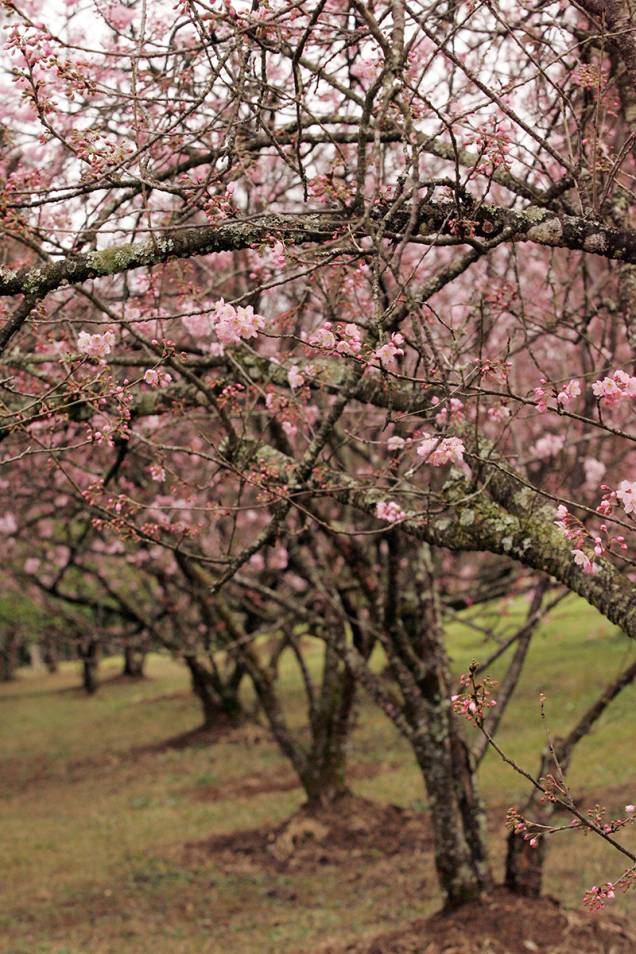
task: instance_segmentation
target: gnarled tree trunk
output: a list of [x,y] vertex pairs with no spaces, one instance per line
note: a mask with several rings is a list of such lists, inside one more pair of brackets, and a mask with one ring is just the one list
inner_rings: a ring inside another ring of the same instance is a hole
[[461,727],[451,709],[452,682],[431,556],[426,545],[420,551],[415,574],[415,591],[408,593],[408,599],[399,599],[400,538],[396,532],[389,537],[389,571],[385,649],[403,699],[402,716],[409,730],[407,734],[421,771],[429,800],[436,869],[448,906],[456,906],[480,896],[492,883],[485,838],[484,812],[478,792],[475,762],[461,734]]
[[207,729],[218,727],[225,724],[238,725],[244,717],[244,710],[239,696],[240,685],[245,672],[244,668],[237,662],[227,678],[223,679],[215,667],[209,668],[194,654],[185,654],[184,659],[191,675],[192,690],[201,703],[203,714],[203,727]]
[[347,751],[355,699],[355,680],[332,646],[326,643],[320,697],[311,718],[311,742],[306,761],[306,768],[301,777],[310,807],[324,807],[349,794],[346,777]]

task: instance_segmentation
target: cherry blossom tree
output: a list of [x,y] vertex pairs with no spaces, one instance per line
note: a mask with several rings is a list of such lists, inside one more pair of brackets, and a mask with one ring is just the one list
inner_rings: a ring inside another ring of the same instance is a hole
[[[134,556],[155,548],[202,573],[212,614],[301,537],[323,531],[350,540],[396,534],[419,554],[428,549],[485,555],[552,580],[588,601],[632,639],[636,636],[633,570],[636,485],[631,411],[636,394],[636,233],[632,220],[636,55],[631,8],[625,0],[510,4],[470,1],[429,6],[419,0],[243,2],[236,0],[72,4],[3,0],[4,45],[1,219],[6,241],[0,276],[0,535],[19,572],[42,546],[48,584],[81,553],[88,533]],[[448,680],[442,677],[438,708],[450,740]]]

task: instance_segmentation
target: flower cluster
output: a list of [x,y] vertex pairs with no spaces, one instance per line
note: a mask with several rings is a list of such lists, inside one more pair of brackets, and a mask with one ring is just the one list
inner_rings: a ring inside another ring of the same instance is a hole
[[[464,417],[463,410],[464,406],[462,400],[455,398],[451,398],[440,410],[435,416],[435,420],[438,425],[442,426],[446,424],[452,419],[460,422]],[[432,406],[437,406],[441,403],[439,397],[435,396],[431,400]]]
[[441,438],[424,433],[417,449],[418,456],[425,458],[426,462],[436,467],[443,466],[448,463],[459,464],[463,463],[463,458],[465,447],[461,439],[455,437]]
[[599,401],[603,400],[605,404],[608,408],[613,408],[617,406],[627,399],[636,397],[636,377],[631,376],[620,369],[613,372],[612,375],[599,380],[593,383],[592,388],[594,394]]
[[479,161],[475,168],[475,172],[486,175],[491,175],[497,169],[510,170],[509,150],[511,142],[510,138],[512,129],[511,123],[493,118],[489,124],[485,123],[475,132],[473,137],[467,138],[464,142],[465,146],[475,145],[479,151]]
[[224,345],[238,344],[241,340],[255,337],[266,325],[266,318],[254,312],[253,306],[240,306],[236,308],[221,298],[217,305],[212,318],[214,329],[219,340]]
[[287,377],[290,387],[294,390],[302,386],[306,379],[297,366],[293,366],[289,369]]
[[165,469],[161,465],[156,463],[151,463],[148,469],[152,479],[159,482],[163,482],[166,476]]
[[233,182],[226,186],[225,193],[212,196],[207,196],[202,203],[202,208],[208,221],[212,224],[217,224],[229,216],[232,211],[232,199],[235,188]]
[[581,388],[580,384],[576,379],[572,379],[569,383],[558,392],[557,397],[557,402],[560,406],[565,407],[574,401],[581,393]]
[[623,506],[626,514],[636,513],[636,481],[632,481],[622,480],[616,491],[616,496]]
[[406,513],[402,510],[396,502],[392,501],[381,501],[376,504],[376,515],[379,519],[384,520],[390,523],[394,523],[402,520],[406,517]]
[[534,446],[533,451],[534,456],[540,459],[545,459],[556,456],[563,448],[565,441],[562,436],[551,434],[547,434],[537,440]]
[[78,337],[77,346],[79,353],[84,354],[91,358],[101,361],[110,353],[115,342],[115,336],[112,331],[108,331],[102,334],[98,333],[92,334],[85,332],[80,332]]
[[159,368],[157,369],[148,369],[144,374],[144,382],[153,387],[166,387],[172,382],[172,376],[165,370]]
[[578,548],[574,548],[571,552],[573,556],[575,564],[576,564],[582,568],[584,573],[590,575],[596,574],[599,570],[599,566],[593,562],[593,560],[582,550]]
[[605,906],[607,902],[615,899],[615,887],[612,882],[608,882],[600,886],[594,886],[586,892],[583,897],[583,904],[590,912],[602,910]]
[[584,459],[583,466],[585,477],[585,482],[588,487],[596,487],[606,472],[606,467],[604,463],[592,457],[588,457]]
[[513,833],[523,838],[529,845],[532,849],[538,847],[539,842],[539,838],[538,834],[532,830],[533,824],[523,817],[516,808],[512,808],[507,811],[506,818],[506,827]]
[[496,684],[487,677],[480,683],[475,683],[473,673],[460,675],[460,693],[451,696],[451,704],[454,712],[471,722],[482,723],[487,710],[496,706],[496,700],[492,698],[491,688]]
[[323,324],[308,340],[308,344],[313,348],[322,351],[326,351],[348,356],[353,356],[360,353],[362,345],[360,331],[354,323],[334,324],[328,321]]
[[404,350],[401,346],[404,342],[403,336],[399,333],[393,333],[390,339],[382,345],[377,348],[373,351],[373,357],[384,366],[386,366],[393,362],[397,357],[404,355]]
[[15,533],[18,526],[14,516],[11,513],[7,512],[0,519],[0,533],[2,534],[11,535]]

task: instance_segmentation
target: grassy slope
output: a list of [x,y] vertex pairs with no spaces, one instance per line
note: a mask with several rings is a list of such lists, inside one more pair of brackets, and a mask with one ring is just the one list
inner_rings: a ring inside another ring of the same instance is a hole
[[[209,747],[137,751],[194,727],[200,718],[183,669],[168,659],[153,656],[145,683],[107,682],[91,700],[76,691],[78,669],[69,663],[55,676],[22,672],[19,682],[0,687],[0,775],[1,813],[0,954],[273,954],[281,951],[312,952],[324,943],[382,931],[428,913],[439,905],[429,858],[378,857],[361,865],[281,872],[246,861],[231,865],[213,855],[186,863],[182,843],[282,821],[302,803],[301,790],[249,792],[247,783],[290,774],[274,745],[263,734],[252,733]],[[586,605],[570,599],[559,608],[536,640],[517,696],[499,735],[504,748],[533,771],[545,737],[536,706],[539,690],[547,694],[551,730],[563,733],[607,680],[632,658],[633,647]],[[425,810],[422,782],[408,750],[384,717],[364,700],[351,749],[355,792],[376,800]],[[570,777],[579,795],[603,791],[612,810],[636,799],[636,767],[632,761],[634,688],[626,690],[591,737],[580,745]],[[566,833],[551,851],[547,890],[574,904],[588,885],[621,872],[621,860],[592,839]],[[482,771],[482,789],[493,811],[493,854],[501,864],[504,809],[525,793],[524,782],[490,756]],[[449,639],[457,671],[485,653],[480,636],[455,627]],[[300,724],[302,717],[300,683],[291,658],[282,660],[288,712]],[[636,910],[636,893],[617,902],[620,910]],[[120,663],[109,659],[102,668],[102,679],[117,672]]]

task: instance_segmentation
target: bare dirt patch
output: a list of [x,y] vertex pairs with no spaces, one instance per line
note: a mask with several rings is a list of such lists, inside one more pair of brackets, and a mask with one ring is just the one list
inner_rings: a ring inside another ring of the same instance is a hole
[[236,863],[242,868],[247,860],[253,867],[286,870],[315,870],[324,865],[341,865],[431,849],[431,837],[426,816],[393,805],[383,806],[359,797],[348,796],[327,807],[316,808],[304,806],[284,823],[274,826],[215,836],[204,841],[187,844],[183,850],[184,863],[199,863],[213,856],[217,862],[232,868]]
[[450,913],[440,912],[427,919],[415,921],[404,930],[388,933],[369,941],[320,948],[320,954],[533,954],[632,954],[636,949],[636,936],[625,921],[606,912],[595,915],[567,910],[550,898],[529,899],[512,895],[503,889],[497,889],[481,903],[470,903]]

